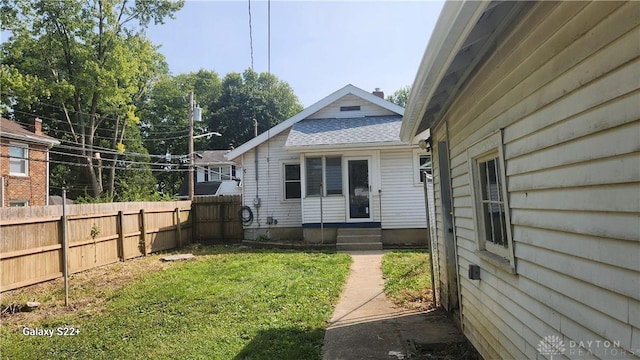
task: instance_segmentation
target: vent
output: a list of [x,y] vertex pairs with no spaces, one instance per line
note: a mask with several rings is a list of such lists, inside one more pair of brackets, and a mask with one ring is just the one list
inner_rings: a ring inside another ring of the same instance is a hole
[[357,106],[341,106],[340,109],[341,112],[348,111],[360,111],[360,107],[359,105]]

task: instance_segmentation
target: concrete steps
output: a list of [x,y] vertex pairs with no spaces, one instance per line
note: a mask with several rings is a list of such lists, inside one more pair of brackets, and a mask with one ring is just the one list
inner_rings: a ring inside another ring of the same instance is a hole
[[381,233],[381,228],[339,228],[337,232],[336,250],[382,250]]

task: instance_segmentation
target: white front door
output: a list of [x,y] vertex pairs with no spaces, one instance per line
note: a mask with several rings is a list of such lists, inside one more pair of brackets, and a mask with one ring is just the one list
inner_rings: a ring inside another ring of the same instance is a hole
[[347,187],[348,191],[347,204],[347,218],[349,222],[370,221],[372,217],[371,213],[370,180],[370,157],[355,157],[351,158],[346,158],[347,170]]

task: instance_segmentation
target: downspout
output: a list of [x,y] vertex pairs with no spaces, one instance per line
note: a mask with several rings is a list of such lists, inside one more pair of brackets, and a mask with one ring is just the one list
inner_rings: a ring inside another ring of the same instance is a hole
[[425,207],[426,213],[426,221],[428,237],[428,249],[430,257],[430,274],[431,278],[432,300],[432,305],[435,310],[437,304],[436,297],[436,292],[434,272],[434,260],[432,248],[432,237],[430,219],[430,210],[428,198],[428,174],[424,170],[424,188]]
[[[459,310],[459,316],[460,326],[463,333],[464,333],[463,311],[463,307],[461,294],[461,285],[459,267],[458,250],[456,228],[455,220],[455,216],[452,212],[451,217],[451,223],[453,232],[455,264],[457,281],[457,287]],[[445,122],[445,131],[446,141],[448,149],[448,157],[447,161],[449,162],[448,171],[449,169],[449,178],[450,184],[452,180],[451,167],[451,162],[450,141],[448,127],[449,129],[448,118]],[[453,205],[453,190],[450,194],[451,211],[454,212]]]
[[[255,171],[256,191],[256,195],[253,201],[253,204],[256,209],[256,223],[260,229],[259,212],[260,205],[259,188],[259,144],[255,148]],[[258,133],[258,124],[256,119],[254,117],[253,121],[254,125],[254,137],[257,137]]]

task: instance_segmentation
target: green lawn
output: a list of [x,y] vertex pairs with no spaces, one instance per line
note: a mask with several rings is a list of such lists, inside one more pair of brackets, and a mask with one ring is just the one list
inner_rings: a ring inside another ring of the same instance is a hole
[[382,262],[382,270],[385,281],[385,292],[388,298],[398,305],[408,308],[426,310],[431,306],[431,292],[430,257],[429,252],[417,250],[408,250],[406,251],[394,251],[386,253],[383,257]]
[[101,312],[85,312],[80,310],[45,318],[32,326],[50,330],[68,326],[81,330],[76,336],[26,336],[21,333],[24,326],[3,326],[0,341],[1,359],[270,359],[319,359],[326,325],[330,318],[349,270],[350,259],[349,255],[315,252],[264,251],[224,247],[204,247],[196,260],[173,265],[128,284],[114,292],[106,292],[108,297]]

